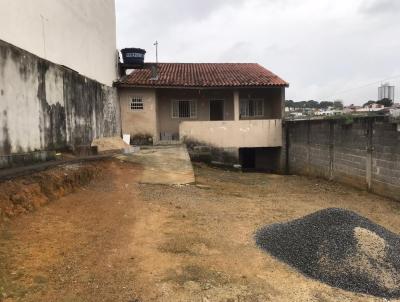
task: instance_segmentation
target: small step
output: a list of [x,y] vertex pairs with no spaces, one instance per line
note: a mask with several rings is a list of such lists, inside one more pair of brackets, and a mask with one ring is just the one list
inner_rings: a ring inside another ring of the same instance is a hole
[[162,140],[155,142],[154,145],[180,145],[183,143],[179,140]]

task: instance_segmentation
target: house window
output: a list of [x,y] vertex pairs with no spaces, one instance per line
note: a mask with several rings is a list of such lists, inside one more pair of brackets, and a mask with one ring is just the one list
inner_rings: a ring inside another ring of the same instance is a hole
[[263,99],[242,99],[244,100],[240,100],[240,116],[245,118],[252,117],[260,117],[264,116],[264,103]]
[[135,97],[131,99],[130,106],[130,110],[133,111],[140,111],[144,109],[143,99],[138,97]]
[[173,100],[172,103],[172,118],[196,118],[197,116],[197,110],[196,101],[192,100]]

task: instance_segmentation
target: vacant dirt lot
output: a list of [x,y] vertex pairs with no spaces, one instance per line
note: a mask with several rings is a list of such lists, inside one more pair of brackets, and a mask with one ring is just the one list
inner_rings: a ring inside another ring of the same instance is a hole
[[196,185],[172,186],[138,184],[137,180],[142,170],[140,165],[115,161],[101,162],[103,177],[97,177],[92,183],[33,212],[16,217],[2,224],[0,232],[0,300],[7,301],[220,301],[228,302],[239,301],[381,301],[385,300],[339,290],[307,278],[257,248],[253,237],[255,230],[264,225],[293,219],[326,207],[341,207],[350,209],[400,234],[400,204],[368,193],[323,181],[295,176],[282,176],[252,173],[248,174],[224,171],[200,165],[195,165]]

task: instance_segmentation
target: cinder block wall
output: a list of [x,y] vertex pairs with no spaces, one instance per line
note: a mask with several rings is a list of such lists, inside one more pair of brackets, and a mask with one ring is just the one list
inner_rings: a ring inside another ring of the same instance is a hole
[[83,76],[72,70],[40,58],[26,51],[0,40],[0,168],[10,166],[18,160],[18,164],[23,164],[23,161],[41,160],[47,156],[30,156],[30,154],[52,154],[50,151],[68,148],[74,149],[83,146],[89,146],[93,138],[121,135],[120,112],[116,89]]
[[400,200],[400,134],[397,130],[397,125],[382,117],[367,117],[363,118],[355,118],[350,124],[344,120],[328,120],[290,121],[285,123],[287,139],[285,149],[287,172],[294,174],[306,175],[320,177],[352,185],[359,188],[366,189],[378,194]]

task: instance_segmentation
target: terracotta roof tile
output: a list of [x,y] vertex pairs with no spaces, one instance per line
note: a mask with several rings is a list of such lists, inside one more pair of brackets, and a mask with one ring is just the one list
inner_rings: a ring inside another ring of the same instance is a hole
[[122,86],[143,87],[141,86],[160,87],[253,87],[276,86],[288,86],[288,83],[283,80],[273,73],[256,63],[158,63],[158,79],[152,79],[151,68],[154,63],[146,63],[143,69],[136,69],[130,74],[122,78],[117,84]]

